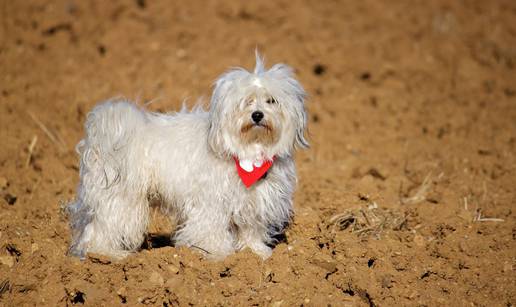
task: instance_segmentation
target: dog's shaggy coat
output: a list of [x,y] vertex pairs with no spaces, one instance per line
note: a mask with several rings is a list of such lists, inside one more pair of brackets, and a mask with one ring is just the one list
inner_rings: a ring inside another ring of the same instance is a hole
[[[176,246],[195,246],[214,258],[220,258],[246,247],[265,258],[271,255],[272,237],[290,221],[293,211],[292,200],[296,179],[293,151],[308,145],[305,139],[306,117],[304,104],[305,92],[287,65],[278,64],[265,71],[261,58],[257,55],[255,72],[249,72],[241,68],[232,69],[221,76],[215,83],[209,111],[198,107],[191,111],[184,110],[175,114],[160,114],[148,112],[132,103],[124,101],[109,101],[96,106],[86,118],[86,137],[76,146],[81,158],[80,169],[80,182],[76,199],[68,208],[73,236],[70,252],[83,258],[88,251],[121,258],[141,247],[148,226],[150,199],[159,197],[163,211],[176,221],[178,226],[172,238]],[[248,188],[243,185],[237,174],[235,160],[260,162],[275,159],[266,177]],[[257,122],[254,112],[261,112],[264,118]]]

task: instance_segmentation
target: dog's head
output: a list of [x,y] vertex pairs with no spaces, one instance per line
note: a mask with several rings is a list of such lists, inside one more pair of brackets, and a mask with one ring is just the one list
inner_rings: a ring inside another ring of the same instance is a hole
[[264,68],[263,61],[256,52],[256,66],[253,73],[238,67],[225,73],[216,81],[214,91],[211,99],[210,112],[211,125],[209,133],[209,142],[213,151],[220,155],[227,156],[235,156],[241,159],[271,159],[275,156],[285,157],[291,155],[294,149],[307,147],[308,143],[304,137],[307,122],[304,104],[306,93],[300,84],[295,78],[291,68],[283,64],[277,64],[268,70]]

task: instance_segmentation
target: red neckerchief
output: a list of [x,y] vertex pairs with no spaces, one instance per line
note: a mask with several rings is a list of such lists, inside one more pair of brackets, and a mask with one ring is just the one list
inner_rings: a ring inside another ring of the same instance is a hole
[[245,186],[249,188],[260,179],[265,176],[270,167],[273,165],[274,156],[272,160],[265,160],[261,166],[257,167],[253,164],[253,170],[249,172],[244,169],[240,166],[240,162],[237,157],[234,157],[235,162],[238,174],[242,181]]

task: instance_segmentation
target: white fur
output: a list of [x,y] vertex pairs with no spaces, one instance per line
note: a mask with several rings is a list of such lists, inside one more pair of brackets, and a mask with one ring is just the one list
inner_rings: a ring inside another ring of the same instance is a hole
[[[279,64],[266,71],[258,54],[254,73],[238,68],[228,71],[216,81],[209,112],[198,107],[191,111],[184,110],[175,114],[150,113],[132,103],[124,101],[109,101],[96,106],[88,115],[85,126],[87,135],[76,147],[81,157],[80,182],[76,200],[68,206],[73,234],[70,252],[83,258],[88,251],[118,257],[122,257],[139,249],[143,241],[149,222],[149,198],[160,197],[164,211],[179,224],[173,236],[176,246],[196,246],[213,258],[220,258],[246,247],[265,258],[271,255],[272,236],[281,231],[290,220],[293,212],[292,199],[296,181],[293,151],[308,146],[304,136],[306,117],[304,105],[305,92],[287,65]],[[247,189],[238,177],[233,156],[243,160],[260,161],[276,158],[266,177]],[[260,137],[267,129],[254,125],[250,130],[258,136],[258,141],[243,141],[242,127],[253,123],[251,113],[261,110],[274,138],[272,142],[262,142]],[[276,103],[267,103],[269,98],[274,96]]]

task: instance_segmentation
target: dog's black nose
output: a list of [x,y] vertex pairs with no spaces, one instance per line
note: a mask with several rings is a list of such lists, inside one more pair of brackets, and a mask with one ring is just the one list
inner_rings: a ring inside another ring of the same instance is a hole
[[260,111],[257,111],[253,112],[251,116],[253,120],[255,123],[259,123],[263,118],[264,117],[264,113]]

